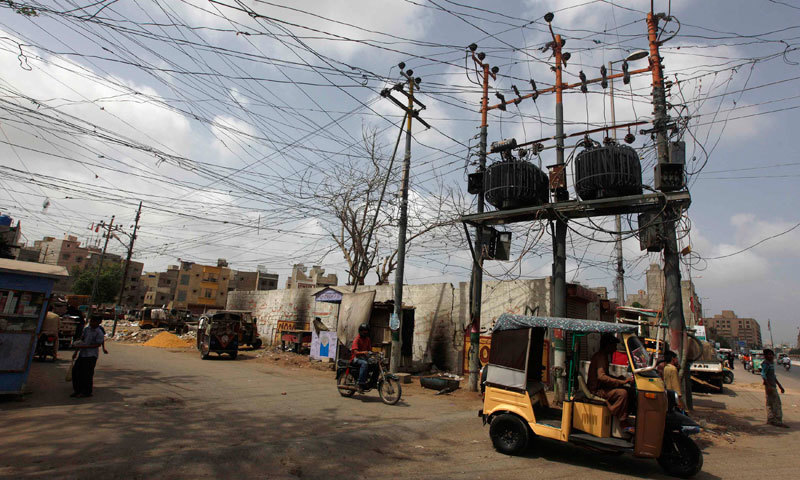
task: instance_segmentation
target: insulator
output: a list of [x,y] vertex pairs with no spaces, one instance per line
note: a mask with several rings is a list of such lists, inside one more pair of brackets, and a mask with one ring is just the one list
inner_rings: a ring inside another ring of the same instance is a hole
[[587,78],[583,71],[579,71],[579,77],[581,81],[581,85],[580,89],[582,93],[586,93],[588,92],[587,83],[586,85],[587,79]]
[[601,76],[602,78],[601,83],[601,87],[605,90],[608,86],[607,70],[605,66],[603,64],[600,69]]
[[630,76],[628,72],[628,62],[624,61],[622,65],[623,75],[623,83],[626,85],[630,83]]

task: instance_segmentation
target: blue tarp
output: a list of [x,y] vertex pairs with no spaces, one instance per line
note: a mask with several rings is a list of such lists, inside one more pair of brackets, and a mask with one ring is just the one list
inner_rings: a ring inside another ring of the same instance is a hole
[[637,331],[637,326],[629,324],[605,322],[592,320],[551,317],[528,316],[511,314],[505,313],[500,316],[494,326],[492,331],[498,331],[528,328],[554,328],[579,332],[618,333],[632,333]]

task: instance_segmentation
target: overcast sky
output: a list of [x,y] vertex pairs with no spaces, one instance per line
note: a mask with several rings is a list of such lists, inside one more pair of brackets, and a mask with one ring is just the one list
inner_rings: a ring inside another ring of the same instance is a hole
[[[522,1],[514,2],[398,1],[143,1],[135,2],[30,2],[37,15],[22,15],[3,3],[0,18],[0,210],[22,221],[26,241],[72,233],[87,242],[98,241],[89,226],[112,215],[128,229],[140,199],[144,204],[139,240],[133,257],[155,271],[183,259],[209,263],[225,257],[233,268],[252,269],[261,264],[285,277],[294,263],[321,264],[345,279],[345,263],[326,232],[333,224],[326,205],[312,195],[325,186],[335,186],[340,166],[367,161],[360,146],[363,129],[377,130],[385,164],[397,137],[400,110],[378,92],[399,79],[398,61],[422,78],[420,96],[430,131],[415,123],[411,178],[413,212],[430,217],[444,195],[448,211],[474,209],[474,199],[466,193],[466,174],[476,169],[480,92],[465,47],[474,41],[500,71],[490,90],[513,98],[512,85],[530,93],[532,77],[541,89],[554,83],[543,45],[551,39],[543,14],[555,11],[554,29],[564,37],[571,56],[564,80],[598,76],[600,66],[647,47],[645,17],[650,1]],[[675,16],[665,27],[663,49],[665,72],[673,84],[669,101],[686,145],[692,205],[681,228],[681,243],[696,252],[683,266],[684,279],[691,273],[708,316],[727,308],[759,320],[764,328],[770,318],[776,342],[795,342],[800,324],[795,299],[800,251],[800,228],[782,234],[799,223],[797,187],[800,165],[793,138],[800,99],[800,9],[792,3],[765,0],[661,1],[654,8]],[[468,281],[469,255],[457,228],[419,238],[410,246],[406,282]],[[611,218],[574,224],[569,236],[568,280],[613,289],[614,266],[612,237],[596,228],[612,228]],[[514,136],[519,142],[553,136],[554,98],[545,95],[490,114],[489,142]],[[513,261],[488,266],[498,278],[529,278],[550,274],[550,238],[535,224],[514,227]],[[611,123],[608,91],[594,84],[586,95],[577,90],[564,95],[567,134]],[[633,78],[630,85],[615,83],[617,123],[652,120],[648,75]],[[642,253],[633,236],[624,243],[627,292],[643,288],[643,272],[661,256]],[[652,184],[653,140],[634,131],[646,182]],[[533,161],[545,166],[556,162],[550,148]],[[392,204],[399,185],[388,187]],[[114,252],[123,252],[122,244],[111,242]],[[630,69],[647,66],[642,59]]]

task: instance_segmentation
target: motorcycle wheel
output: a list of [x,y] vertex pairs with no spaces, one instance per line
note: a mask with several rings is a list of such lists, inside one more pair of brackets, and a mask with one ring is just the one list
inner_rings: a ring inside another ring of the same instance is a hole
[[390,377],[384,377],[383,381],[380,384],[378,389],[381,400],[388,405],[394,405],[400,400],[402,393],[402,388],[400,382]]
[[681,478],[690,478],[695,475],[702,469],[703,463],[703,456],[701,451],[694,441],[689,437],[685,435],[677,433],[668,433],[664,439],[661,455],[657,460],[662,469],[669,475]]
[[206,337],[201,343],[200,347],[201,359],[206,360],[209,358],[210,352],[210,340]]
[[[346,386],[355,387],[356,385],[353,375],[349,373],[345,373],[337,379],[337,386]],[[345,389],[338,389],[340,395],[344,397],[351,397],[355,394],[355,390]]]
[[725,371],[723,375],[723,382],[726,384],[732,384],[734,381],[734,376],[733,372],[727,371]]

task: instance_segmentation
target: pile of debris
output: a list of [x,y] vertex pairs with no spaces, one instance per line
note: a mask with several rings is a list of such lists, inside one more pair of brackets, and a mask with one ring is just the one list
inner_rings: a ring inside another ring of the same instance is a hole
[[[113,338],[116,341],[127,342],[142,343],[147,341],[159,334],[166,331],[164,328],[140,329],[137,327],[124,328],[120,329],[118,325],[117,331]],[[108,329],[106,334],[110,335],[110,331]]]
[[187,340],[166,331],[162,331],[143,344],[144,346],[160,348],[190,348],[194,346],[195,342],[191,340]]

